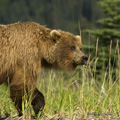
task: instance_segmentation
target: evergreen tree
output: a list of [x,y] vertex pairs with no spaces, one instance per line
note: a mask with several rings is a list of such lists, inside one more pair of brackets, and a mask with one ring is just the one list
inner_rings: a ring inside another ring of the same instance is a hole
[[99,73],[101,70],[105,70],[109,67],[107,66],[112,66],[113,70],[111,71],[113,71],[111,75],[113,75],[114,77],[115,71],[114,69],[118,66],[117,65],[116,61],[118,58],[116,57],[118,57],[115,53],[115,49],[116,41],[120,39],[120,0],[100,0],[102,1],[98,2],[104,13],[105,16],[106,17],[97,21],[101,26],[101,29],[91,30],[86,30],[87,33],[89,33],[97,38],[99,38],[99,47],[100,49],[98,51],[98,58],[99,58],[97,66],[97,70],[95,70]]
[[109,45],[111,40],[113,40],[113,43],[115,43],[116,39],[120,39],[120,0],[101,0],[99,3],[99,4],[101,7],[106,17],[106,18],[101,19],[97,21],[100,25],[101,23],[102,28],[100,29],[94,30],[92,31],[88,30],[88,32],[89,32],[95,36],[100,39],[101,42],[99,42],[103,45]]

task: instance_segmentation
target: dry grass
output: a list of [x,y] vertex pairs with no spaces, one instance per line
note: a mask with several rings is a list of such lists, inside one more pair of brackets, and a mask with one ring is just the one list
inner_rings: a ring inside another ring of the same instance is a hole
[[[37,86],[40,91],[45,95],[46,103],[43,116],[38,119],[49,120],[47,119],[54,120],[62,120],[93,119],[102,119],[104,118],[105,120],[110,119],[116,119],[120,117],[120,80],[119,53],[119,48],[117,43],[115,52],[118,56],[118,62],[117,60],[118,67],[114,70],[116,71],[115,78],[117,78],[113,80],[113,76],[112,75],[113,71],[112,66],[109,62],[108,66],[109,67],[104,70],[100,70],[99,77],[99,82],[96,76],[96,67],[99,62],[98,63],[99,58],[97,55],[98,47],[98,43],[97,41],[96,48],[95,56],[92,60],[89,56],[89,64],[85,66],[81,67],[78,67],[76,71],[74,73],[70,74],[64,72],[54,71],[53,70],[49,71],[45,71],[43,70],[38,81]],[[16,119],[16,117],[15,118],[13,117],[17,115],[17,112],[13,104],[9,98],[9,89],[8,89],[4,85],[0,86],[0,116],[4,117],[9,115],[12,117],[8,119]],[[18,120],[22,120],[26,119],[25,117],[27,116],[27,119],[31,119],[31,114],[34,115],[34,113],[32,109],[32,107],[27,107],[29,106],[29,102],[27,102],[23,109],[24,114],[21,118],[17,118]],[[110,49],[111,51],[112,43],[111,45]],[[109,61],[111,60],[111,58],[110,57]],[[91,69],[91,65],[93,66]]]

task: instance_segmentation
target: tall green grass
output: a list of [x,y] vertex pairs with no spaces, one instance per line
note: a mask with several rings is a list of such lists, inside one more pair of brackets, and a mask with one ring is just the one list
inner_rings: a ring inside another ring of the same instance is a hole
[[[120,47],[116,46],[116,51],[117,52],[113,53],[118,55],[118,62],[117,60],[118,67],[116,67],[115,72],[115,78],[114,80],[112,74],[113,72],[113,68],[109,61],[108,66],[106,69],[101,69],[100,73],[99,74],[99,79],[97,79],[96,74],[96,67],[98,63],[99,65],[98,59],[99,61],[99,56],[97,56],[97,51],[98,47],[96,47],[96,51],[95,56],[92,60],[92,58],[89,59],[89,64],[77,68],[77,70],[73,73],[68,73],[52,70],[43,70],[40,75],[39,79],[37,83],[37,88],[45,95],[45,99],[46,103],[43,113],[45,114],[39,119],[43,119],[46,117],[51,117],[56,115],[71,119],[82,118],[112,118],[116,118],[120,116],[120,65],[119,48]],[[13,117],[18,114],[13,104],[9,98],[9,88],[8,88],[1,84],[0,89],[0,115],[2,116],[6,116],[10,114],[12,118]],[[31,106],[30,108],[30,106],[29,102],[24,102],[28,105],[23,104],[23,110],[24,116],[26,113],[30,115],[34,113]],[[103,67],[105,68],[104,64],[103,62]],[[93,67],[91,69],[91,63]],[[111,58],[108,59],[111,60]]]

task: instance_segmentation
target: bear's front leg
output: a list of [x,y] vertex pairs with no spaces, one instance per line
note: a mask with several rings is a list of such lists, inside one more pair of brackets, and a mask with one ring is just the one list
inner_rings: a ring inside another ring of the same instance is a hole
[[34,111],[36,115],[37,116],[40,111],[42,112],[45,104],[45,100],[43,94],[39,91],[38,90],[36,87],[35,89],[32,96],[32,104]]
[[36,117],[38,113],[43,110],[45,103],[44,97],[42,93],[38,91],[38,89],[36,87],[36,78],[33,78],[30,73],[29,75],[27,71],[25,73],[23,69],[17,69],[16,71],[18,72],[14,73],[14,75],[10,83],[10,95],[11,99],[15,102],[15,105],[18,111],[20,117],[22,114],[22,99],[23,97],[27,98],[28,101],[29,99],[29,98],[31,95],[32,93],[31,103],[33,107]]
[[18,116],[22,116],[23,115],[22,112],[22,100],[23,92],[22,94],[23,90],[18,90],[14,89],[19,87],[14,85],[13,85],[11,86],[10,87],[10,97],[15,104],[16,108],[18,112]]
[[34,80],[26,70],[24,73],[24,69],[19,69],[21,68],[17,69],[17,67],[12,78],[10,82],[10,97],[15,104],[16,107],[18,111],[20,117],[22,114],[22,100],[25,100],[23,102],[25,103],[26,100],[30,100],[29,99],[33,92],[35,88],[36,80]]

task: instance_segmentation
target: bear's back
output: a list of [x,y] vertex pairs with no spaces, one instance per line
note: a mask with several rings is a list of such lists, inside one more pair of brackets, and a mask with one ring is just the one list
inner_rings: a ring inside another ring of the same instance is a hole
[[[27,67],[28,65],[30,69],[33,70],[37,68],[30,68],[31,67],[35,67],[35,65],[33,65],[39,61],[40,63],[38,56],[38,40],[40,36],[40,31],[45,31],[46,29],[42,26],[36,23],[31,22],[27,22],[25,23],[18,23],[7,25],[0,25],[0,62],[0,80],[1,82],[1,78],[5,75],[3,74],[8,74],[5,72],[9,72],[14,70],[16,66],[24,67],[23,66],[25,63]],[[39,62],[38,65],[39,67]]]

